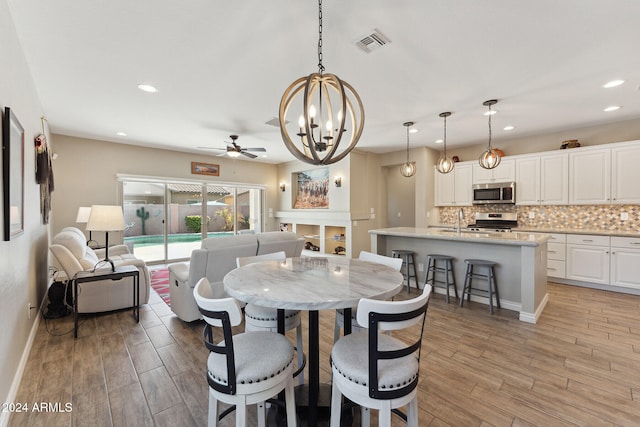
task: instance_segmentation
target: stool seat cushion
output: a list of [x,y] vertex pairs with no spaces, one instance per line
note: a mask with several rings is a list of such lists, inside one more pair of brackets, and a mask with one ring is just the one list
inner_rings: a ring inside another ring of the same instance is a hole
[[[263,321],[277,321],[277,308],[266,307],[254,304],[248,303],[245,308],[245,316],[256,320]],[[285,320],[295,317],[299,315],[299,310],[285,310]]]
[[465,259],[465,263],[470,264],[476,266],[484,266],[488,267],[497,265],[497,263],[492,261],[477,259]]
[[455,259],[451,256],[447,255],[431,254],[428,254],[427,257],[431,259],[440,260],[451,260]]
[[[252,384],[267,380],[277,375],[291,364],[294,356],[294,349],[288,339],[283,335],[273,332],[256,331],[238,334],[233,336],[234,353],[237,384]],[[211,352],[207,364],[209,377],[216,382],[227,385],[226,359],[224,355]],[[256,357],[256,355],[264,354],[267,350],[270,357]]]
[[392,254],[403,255],[415,254],[413,253],[415,252],[408,250],[402,250],[396,249],[398,250],[392,250]]
[[[368,331],[353,333],[342,338],[335,343],[331,354],[332,364],[341,375],[353,383],[368,387],[368,358],[369,354],[368,347]],[[404,357],[386,361],[380,361],[378,368],[379,381],[381,389],[392,389],[401,387],[412,381],[419,374],[417,355],[409,355]],[[378,334],[378,348],[383,351],[406,348],[407,344],[387,334]]]

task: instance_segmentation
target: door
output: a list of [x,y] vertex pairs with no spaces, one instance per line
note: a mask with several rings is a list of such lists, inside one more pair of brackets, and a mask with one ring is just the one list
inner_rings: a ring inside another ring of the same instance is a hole
[[516,203],[519,205],[536,205],[540,203],[540,160],[539,156],[534,156],[516,160]]
[[571,152],[569,155],[569,170],[570,174],[569,185],[569,204],[602,204],[609,203],[610,199],[610,149],[595,150],[582,152]]
[[400,174],[400,166],[389,167],[387,178],[387,227],[415,227],[415,175],[408,178]]
[[567,244],[567,266],[567,279],[577,280],[602,284],[609,284],[609,247],[579,245]]
[[165,183],[125,181],[123,185],[123,209],[125,220],[124,242],[135,256],[147,262],[163,262],[166,258],[166,235],[165,212]]

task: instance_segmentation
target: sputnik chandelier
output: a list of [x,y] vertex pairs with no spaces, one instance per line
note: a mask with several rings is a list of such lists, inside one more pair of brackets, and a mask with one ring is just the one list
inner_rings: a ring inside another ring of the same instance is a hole
[[409,128],[414,125],[414,122],[406,122],[403,124],[406,128],[406,137],[407,141],[406,150],[406,162],[400,166],[400,173],[405,177],[410,177],[414,175],[416,171],[416,167],[415,162],[409,162],[409,132],[410,132]]
[[446,122],[447,118],[453,113],[449,112],[444,112],[438,115],[444,119],[444,132],[443,139],[444,149],[443,156],[439,158],[439,159],[436,165],[436,169],[439,173],[444,174],[451,172],[454,168],[455,163],[451,159],[447,157],[447,151],[446,126]]
[[[286,89],[281,99],[279,110],[279,119],[282,139],[286,147],[298,160],[315,165],[327,165],[340,161],[355,147],[362,133],[364,122],[364,109],[360,98],[353,87],[333,74],[325,74],[322,62],[322,0],[319,0],[318,72],[296,80]],[[291,117],[298,117],[296,137],[292,138],[286,124],[292,123],[286,119],[289,113]],[[345,147],[341,152],[337,151],[340,146]]]
[[491,169],[495,168],[499,165],[501,161],[501,157],[496,149],[493,148],[491,144],[492,138],[492,130],[491,126],[492,120],[492,116],[494,113],[491,108],[494,105],[499,101],[495,100],[488,100],[483,103],[483,105],[489,107],[488,114],[488,124],[489,132],[488,145],[487,150],[482,153],[479,158],[479,163],[482,168],[487,169]]

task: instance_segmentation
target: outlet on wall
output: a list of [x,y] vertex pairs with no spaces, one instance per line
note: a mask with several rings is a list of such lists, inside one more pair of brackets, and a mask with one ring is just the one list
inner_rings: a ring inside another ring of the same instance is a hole
[[535,219],[535,212],[531,211],[530,213],[529,211],[529,219]]
[[620,217],[621,220],[624,221],[628,220],[629,218],[628,212],[621,212]]
[[419,263],[418,266],[418,270],[419,272],[423,272],[424,270],[424,265],[423,263]]

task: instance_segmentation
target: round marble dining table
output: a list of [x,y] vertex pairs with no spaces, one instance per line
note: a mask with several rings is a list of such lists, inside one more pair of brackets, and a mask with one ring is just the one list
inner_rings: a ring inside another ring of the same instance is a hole
[[[283,261],[272,260],[249,264],[231,271],[223,279],[225,290],[231,296],[241,301],[267,307],[277,308],[281,318],[285,309],[309,311],[308,382],[303,390],[296,393],[296,405],[307,407],[307,425],[313,426],[318,424],[318,406],[328,407],[330,400],[330,387],[323,388],[324,393],[328,389],[329,396],[320,395],[319,370],[319,310],[346,309],[345,318],[351,318],[351,308],[356,307],[361,298],[389,299],[403,289],[403,277],[401,273],[385,265],[364,261],[339,257],[302,257],[287,259]],[[350,332],[350,322],[345,322],[345,333]],[[281,333],[285,322],[281,319]]]

